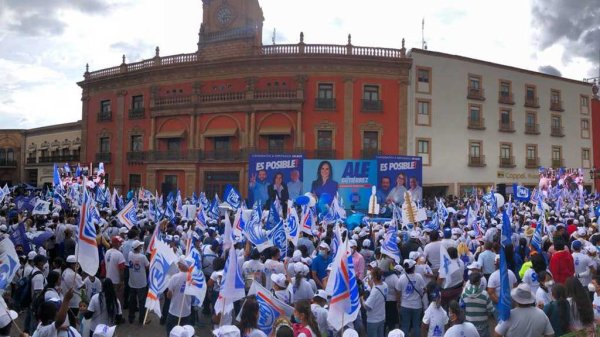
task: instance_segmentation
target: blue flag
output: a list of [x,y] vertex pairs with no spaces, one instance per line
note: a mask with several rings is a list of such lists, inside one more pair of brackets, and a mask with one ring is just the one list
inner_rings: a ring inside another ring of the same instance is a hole
[[233,208],[234,211],[238,209],[240,207],[241,203],[241,196],[237,190],[232,186],[231,185],[227,185],[225,190],[224,197],[224,201]]
[[525,202],[529,201],[531,197],[531,193],[529,189],[528,188],[524,186],[520,186],[516,184],[513,184],[513,193],[515,200]]
[[53,182],[54,188],[58,187],[56,186],[61,186],[61,180],[60,175],[58,169],[58,165],[54,164]]
[[502,245],[512,244],[511,238],[512,236],[512,230],[510,221],[509,216],[506,210],[502,213],[502,220],[503,222],[502,226],[501,241]]
[[269,233],[268,238],[272,241],[273,245],[279,249],[281,253],[281,258],[285,257],[287,252],[287,238],[286,234],[283,220],[280,220],[273,228]]
[[26,232],[24,223],[19,223],[19,224],[14,232],[10,234],[10,239],[13,243],[16,246],[20,246],[19,245],[23,247],[23,252],[27,254],[31,249],[30,248],[30,242],[26,235]]
[[507,261],[505,256],[504,247],[500,248],[500,261],[499,265],[500,281],[500,286],[499,301],[496,307],[500,321],[507,321],[510,317],[510,312],[512,303],[510,294],[511,288],[509,281]]

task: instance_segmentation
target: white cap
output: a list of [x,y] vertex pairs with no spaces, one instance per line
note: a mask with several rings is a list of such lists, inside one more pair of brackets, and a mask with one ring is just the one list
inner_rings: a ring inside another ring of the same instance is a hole
[[189,268],[194,264],[194,261],[192,257],[186,258],[186,256],[182,255],[179,258],[178,263],[183,265]]
[[35,251],[30,251],[27,256],[28,258],[28,260],[33,260],[37,254]]
[[193,327],[189,325],[184,325],[186,326],[175,326],[170,332],[169,337],[193,337],[195,333],[195,331]]
[[585,236],[587,233],[586,229],[583,227],[579,227],[577,230],[577,235],[580,236]]
[[286,283],[286,276],[285,278],[284,274],[271,274],[271,281],[279,286],[279,287],[284,288],[286,287],[285,281]]
[[320,289],[315,293],[314,297],[318,297],[323,299],[326,300],[327,300],[327,295],[325,291],[321,289]]
[[326,249],[329,251],[330,251],[330,247],[326,242],[322,242],[319,244],[319,248]]
[[297,250],[295,250],[293,254],[292,259],[293,262],[297,262],[301,261],[302,257],[302,255],[301,251]]
[[359,337],[359,335],[357,331],[353,329],[346,329],[343,334],[342,337]]
[[366,248],[370,247],[371,243],[371,241],[369,239],[365,239],[363,242],[363,247],[368,247]]
[[5,303],[3,299],[0,299],[1,302],[0,305],[2,308],[2,310],[0,310],[0,328],[4,328],[5,327],[13,320],[17,319],[18,315],[15,311],[11,310],[7,310],[6,304]]
[[214,336],[217,337],[240,337],[241,335],[239,328],[233,325],[224,325],[213,331]]
[[128,229],[126,227],[122,227],[120,228],[119,229],[119,234],[124,234],[128,233]]
[[411,259],[405,259],[403,263],[406,268],[412,268],[415,264],[416,266],[416,261],[415,261]]
[[95,329],[92,337],[112,337],[114,334],[116,327],[115,325],[111,327],[104,324],[98,324]]
[[77,259],[75,255],[69,255],[66,260],[67,263],[76,263],[77,261]]
[[350,240],[349,243],[349,247],[357,247],[357,242],[354,240]]
[[0,226],[0,232],[7,232],[8,230],[7,226],[3,224],[1,225]]
[[132,243],[132,247],[134,250],[141,246],[143,246],[144,243],[140,241],[137,240]]
[[467,269],[471,269],[469,270],[476,269],[482,269],[482,265],[479,262],[475,261],[473,262],[467,266]]
[[405,335],[403,331],[399,329],[394,329],[388,333],[388,337],[404,337]]

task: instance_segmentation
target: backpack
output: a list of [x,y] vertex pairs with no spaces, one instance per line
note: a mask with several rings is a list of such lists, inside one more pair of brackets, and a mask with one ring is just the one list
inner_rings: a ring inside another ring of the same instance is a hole
[[16,301],[20,309],[24,309],[29,307],[32,301],[32,286],[31,288],[32,279],[37,275],[42,274],[42,271],[37,271],[30,274],[29,276],[23,277],[19,280],[17,284],[16,297]]

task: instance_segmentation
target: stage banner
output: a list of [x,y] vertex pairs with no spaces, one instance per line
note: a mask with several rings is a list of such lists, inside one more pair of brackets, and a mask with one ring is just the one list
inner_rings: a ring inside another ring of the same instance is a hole
[[366,210],[371,192],[371,187],[376,184],[377,178],[376,160],[304,160],[304,191],[311,192],[319,197],[324,193],[328,194],[332,199],[337,192],[341,198],[340,202],[345,209],[351,209],[352,205],[357,210]]
[[404,192],[409,191],[414,202],[422,202],[422,158],[418,156],[405,156],[389,155],[387,156],[376,156],[378,174],[377,191],[377,199],[380,204],[392,201],[401,205],[404,200]]
[[295,200],[296,197],[305,193],[303,186],[303,155],[299,154],[254,154],[249,156],[248,189],[248,207],[252,206],[258,201],[264,206],[269,198],[269,190],[271,190],[280,183],[275,181],[276,176],[283,175],[282,184],[287,193],[283,192],[279,195],[288,195],[289,200]]

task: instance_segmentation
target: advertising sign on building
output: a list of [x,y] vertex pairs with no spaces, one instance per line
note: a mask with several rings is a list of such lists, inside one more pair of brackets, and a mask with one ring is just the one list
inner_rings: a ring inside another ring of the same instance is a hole
[[404,200],[404,192],[409,191],[414,201],[419,203],[422,199],[422,158],[418,156],[376,156],[378,176],[377,187],[377,194],[378,202],[382,203],[388,200],[401,204]]
[[249,202],[248,206],[252,206],[258,201],[264,206],[269,199],[269,192],[272,196],[278,190],[277,194],[293,200],[298,196],[304,194],[303,183],[303,155],[293,154],[255,154],[249,156],[248,189],[248,198]]

